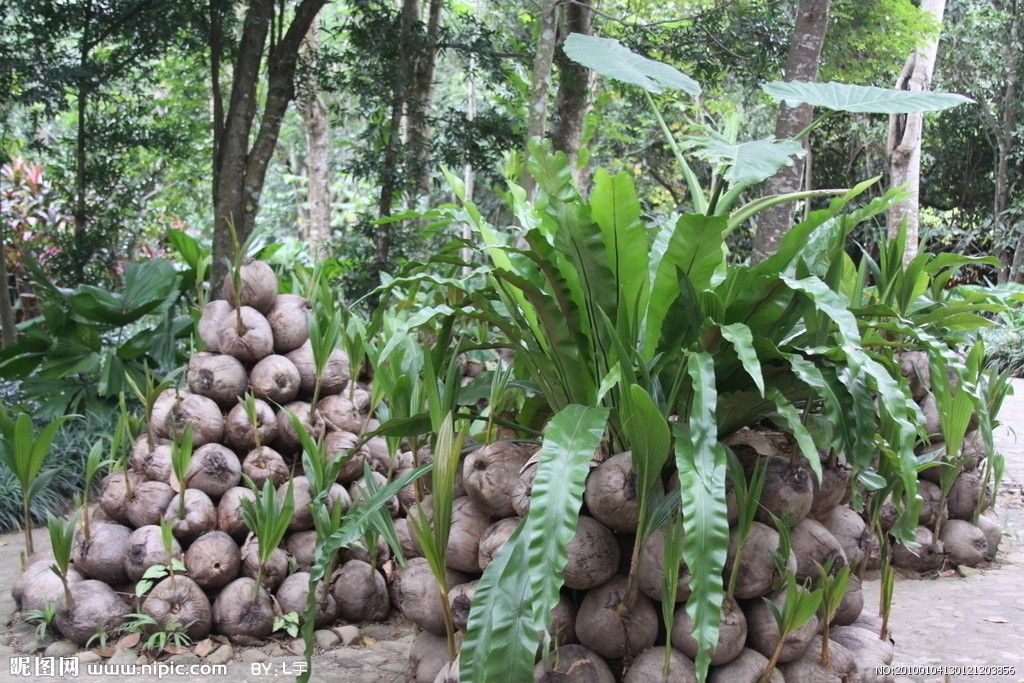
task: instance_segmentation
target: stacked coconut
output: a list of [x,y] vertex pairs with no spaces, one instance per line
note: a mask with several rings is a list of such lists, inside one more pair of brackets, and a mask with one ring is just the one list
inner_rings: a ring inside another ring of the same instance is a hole
[[[693,623],[684,608],[690,593],[685,563],[681,566],[673,626],[670,676],[662,677],[665,625],[661,620],[664,531],[656,531],[643,543],[635,576],[637,597],[624,617],[618,609],[625,595],[639,512],[630,452],[613,455],[594,467],[589,474],[576,533],[568,545],[562,597],[551,616],[550,633],[558,647],[534,668],[535,681],[695,681]],[[818,580],[818,566],[830,562],[834,572],[846,564],[861,566],[872,541],[860,516],[843,503],[849,493],[852,471],[834,458],[823,458],[821,486],[789,437],[781,433],[743,430],[728,441],[749,474],[759,459],[767,459],[767,480],[755,522],[743,546],[734,593],[725,600],[718,646],[713,654],[710,681],[757,682],[779,640],[779,630],[764,597],[781,604],[785,597],[772,556],[781,546],[772,515],[793,520],[788,568],[800,582]],[[478,579],[527,513],[535,469],[534,449],[511,441],[497,441],[468,454],[462,464],[461,496],[455,500],[447,560],[450,605],[456,627],[464,632]],[[815,618],[786,638],[773,681],[839,681],[856,670],[873,675],[873,667],[891,662],[892,644],[878,639],[880,621],[862,614],[863,598],[855,572],[829,629],[831,669],[820,666],[822,624]],[[409,678],[420,683],[458,681],[458,665],[449,665],[442,608],[435,583],[424,559],[412,559],[398,574],[391,588],[394,602],[421,630],[413,644]],[[737,550],[736,501],[730,491],[729,508],[733,537],[726,563],[726,582]],[[400,520],[408,555],[415,558],[418,549]]]
[[[915,533],[916,547],[894,544],[891,561],[898,567],[920,573],[934,572],[946,566],[975,566],[994,559],[1001,536],[1001,528],[991,509],[991,492],[985,484],[984,470],[987,465],[988,450],[975,414],[971,419],[958,466],[960,470],[950,488],[944,504],[940,480],[945,464],[932,466],[920,471],[918,485],[923,504]],[[931,390],[931,376],[927,353],[909,350],[900,354],[901,372],[908,381],[912,392],[924,415],[928,441],[917,448],[919,455],[929,454],[936,462],[945,463],[946,457],[937,401]],[[889,502],[883,506],[881,518],[882,528],[887,531],[896,522],[896,510]],[[985,512],[974,521],[978,510]]]
[[[97,631],[114,627],[128,612],[143,611],[162,624],[178,623],[194,641],[213,631],[241,641],[263,638],[272,632],[275,614],[303,611],[315,543],[309,481],[302,475],[301,446],[287,412],[297,415],[314,437],[324,436],[328,457],[338,457],[356,444],[361,433],[378,425],[370,415],[368,388],[349,376],[348,357],[336,349],[318,378],[307,333],[310,304],[300,296],[278,293],[276,277],[267,264],[250,260],[241,269],[242,291],[237,299],[230,278],[225,284],[225,298],[206,305],[197,329],[206,349],[193,355],[188,363],[185,388],[165,390],[154,403],[147,431],[134,442],[129,470],[112,473],[103,480],[99,500],[80,521],[74,537],[71,576],[72,610],[59,609],[55,624],[66,638],[82,645]],[[391,607],[381,567],[388,558],[385,546],[370,566],[368,552],[346,549],[331,583],[325,583],[318,623],[385,619]],[[281,497],[292,486],[295,510],[287,536],[260,569],[257,540],[243,521],[242,501],[256,496],[243,482],[243,474],[261,488],[269,480]],[[330,497],[332,504],[346,508],[366,493],[362,463],[369,463],[379,484],[395,469],[411,466],[408,452],[391,459],[384,439],[373,438],[360,448],[342,469]],[[64,603],[63,590],[47,559],[30,565],[13,591],[22,610],[40,609],[44,602]],[[169,564],[159,524],[169,521],[173,534],[172,554],[187,570],[157,583],[141,600],[134,599],[135,586],[151,566]],[[185,482],[177,482],[171,468],[172,442],[190,426],[194,450]],[[240,401],[249,394],[255,400],[255,422]],[[310,403],[319,378],[319,398],[315,411]]]

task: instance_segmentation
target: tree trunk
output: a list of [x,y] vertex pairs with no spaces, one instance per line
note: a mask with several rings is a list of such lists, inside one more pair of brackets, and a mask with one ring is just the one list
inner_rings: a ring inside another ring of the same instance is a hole
[[9,276],[6,266],[6,221],[0,221],[0,328],[2,328],[2,349],[12,345],[17,341],[17,333],[16,322],[11,299],[11,290]]
[[[554,60],[558,68],[559,83],[556,96],[554,127],[552,133],[553,148],[564,152],[569,160],[578,185],[581,170],[578,166],[578,157],[582,136],[584,119],[589,106],[588,97],[591,85],[591,71],[568,58],[562,50],[556,50]],[[563,27],[560,43],[571,33],[590,35],[593,12],[587,0],[565,4]]]
[[[546,128],[549,93],[557,35],[559,2],[555,0],[543,0],[539,16],[539,31],[534,56],[528,112],[526,142],[543,138]],[[534,182],[530,174],[525,174],[523,183],[528,195],[533,194]]]
[[[315,71],[311,71],[299,100],[303,131],[306,142],[306,168],[308,215],[306,237],[313,257],[319,261],[326,256],[331,238],[331,215],[329,141],[329,127],[325,105],[319,93],[319,86]],[[306,50],[310,63],[314,65],[319,44],[318,27],[314,24],[307,35]]]
[[434,78],[438,45],[440,37],[440,19],[443,2],[439,0],[430,0],[426,33],[416,58],[415,83],[408,105],[408,141],[411,151],[411,186],[413,194],[410,198],[410,204],[414,204],[417,197],[429,194],[431,163],[431,153],[430,136],[431,132],[430,111],[435,87]]
[[287,30],[274,41],[267,57],[267,82],[262,114],[254,142],[249,146],[257,104],[257,88],[266,39],[274,17],[274,0],[252,0],[246,13],[233,75],[232,89],[221,146],[221,156],[214,213],[213,267],[212,280],[215,297],[219,294],[231,254],[231,225],[236,232],[239,242],[244,242],[252,230],[268,165],[275,148],[285,112],[295,93],[294,77],[301,43],[326,0],[303,0],[296,8]]
[[78,272],[74,275],[75,280],[81,280],[83,274],[82,267],[88,256],[85,252],[85,246],[87,222],[87,175],[86,164],[87,108],[89,84],[87,79],[90,49],[90,34],[92,18],[92,0],[87,0],[83,7],[83,25],[79,47],[79,76],[77,80],[77,120],[75,154],[75,185],[74,230],[75,243],[78,253],[75,261]]
[[[1021,47],[1021,25],[1024,20],[1024,14],[1019,2],[1014,2],[1009,11],[1012,12],[1007,61],[1007,79],[1004,90],[1004,106],[1002,128],[997,151],[998,155],[995,180],[996,181],[993,211],[993,220],[997,231],[1009,230],[1003,214],[1009,206],[1009,164],[1013,151],[1014,136],[1019,122],[1020,108],[1022,104],[1019,89],[1019,76],[1024,58]],[[1024,282],[1024,234],[1018,240],[1013,256],[1010,276],[1013,282]]]
[[[812,82],[817,79],[820,56],[828,24],[829,0],[800,0],[784,73],[784,79]],[[753,256],[756,261],[762,260],[774,253],[780,240],[793,225],[794,203],[787,203],[770,208],[760,214],[753,242]],[[780,107],[774,135],[779,139],[792,138],[802,131],[813,121],[813,108],[806,104],[792,109],[783,103]],[[795,158],[793,165],[784,167],[765,183],[765,195],[771,195],[799,191],[803,176],[803,161]]]
[[224,130],[224,120],[223,97],[220,80],[221,62],[223,51],[223,13],[222,0],[210,0],[209,7],[209,18],[210,22],[209,33],[210,65],[212,102],[212,200],[216,203],[217,191],[217,180],[219,172],[221,143]]
[[[923,113],[890,116],[887,146],[891,187],[905,186],[910,194],[906,199],[888,209],[887,216],[888,233],[891,238],[899,231],[903,221],[907,224],[907,241],[903,262],[909,262],[917,255],[919,236],[919,201],[921,150],[923,122]],[[936,34],[935,39],[915,50],[908,59],[896,84],[896,88],[914,92],[929,91],[940,38]],[[920,10],[930,13],[940,27],[945,7],[945,0],[921,0]]]

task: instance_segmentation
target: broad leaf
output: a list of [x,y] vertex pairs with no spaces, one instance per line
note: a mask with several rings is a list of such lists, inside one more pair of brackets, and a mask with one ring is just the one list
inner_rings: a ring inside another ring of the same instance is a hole
[[788,139],[778,140],[771,136],[765,138],[739,143],[731,142],[718,136],[698,140],[696,151],[697,155],[714,164],[727,166],[723,177],[732,183],[748,185],[760,182],[774,175],[782,167],[792,165],[794,156],[803,157],[804,149],[800,142]]
[[939,92],[914,92],[903,90],[831,82],[823,83],[812,83],[797,81],[774,81],[761,86],[771,98],[785,102],[789,107],[804,104],[832,110],[857,113],[902,114],[944,110],[974,101],[959,94]]
[[696,81],[669,65],[649,59],[631,51],[616,40],[574,33],[568,36],[562,49],[569,58],[605,77],[635,85],[653,93],[658,93],[665,89],[679,89],[696,98],[701,92],[700,86]]

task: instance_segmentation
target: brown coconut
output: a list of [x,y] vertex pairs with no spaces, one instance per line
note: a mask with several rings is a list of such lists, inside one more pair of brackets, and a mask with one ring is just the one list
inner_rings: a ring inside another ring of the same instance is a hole
[[143,473],[147,479],[159,481],[168,482],[171,469],[170,455],[171,451],[171,441],[152,435],[152,449],[150,445],[150,435],[145,433],[137,437],[132,447],[132,470]]
[[[748,633],[748,645],[769,659],[781,639],[778,625],[772,612],[764,600],[754,600],[747,604],[745,611]],[[818,630],[818,616],[812,616],[809,620],[788,635],[783,643],[778,659],[779,664],[797,659],[805,653]],[[781,610],[784,606],[786,598],[786,590],[781,590],[767,597]]]
[[159,524],[160,520],[168,502],[174,497],[175,491],[168,484],[157,481],[145,481],[133,489],[131,499],[127,500],[125,512],[130,526],[136,528],[148,525]]
[[54,625],[64,638],[82,647],[98,632],[115,632],[124,621],[131,608],[119,597],[109,585],[101,580],[84,580],[70,584],[71,605],[67,605],[62,590],[59,604],[53,620]]
[[875,538],[861,516],[848,505],[840,505],[835,508],[826,516],[822,518],[822,523],[842,547],[848,562],[851,566],[858,566],[864,563],[865,555],[865,549],[869,539]]
[[[771,557],[779,550],[780,538],[778,532],[764,524],[753,522],[744,545],[739,564],[739,574],[736,582],[734,596],[739,599],[748,599],[757,598],[767,594],[780,576]],[[726,578],[730,574],[737,549],[738,537],[735,532],[731,535],[726,564]],[[797,559],[792,550],[786,566],[795,573],[797,566]]]
[[[769,664],[769,659],[753,649],[745,648],[736,658],[726,664],[710,669],[708,679],[709,683],[759,683]],[[770,683],[785,683],[785,679],[778,669],[773,669],[770,678]]]
[[298,371],[294,364],[283,355],[270,355],[259,361],[252,369],[250,375],[250,384],[253,395],[258,398],[278,404],[285,404],[294,400],[298,395],[300,383],[300,379]]
[[971,521],[976,510],[987,508],[990,503],[990,497],[985,489],[981,475],[977,472],[962,472],[955,479],[949,491],[947,502],[948,514],[950,519]]
[[409,528],[407,519],[403,517],[394,520],[395,531],[403,554],[406,559],[422,556],[422,551],[412,534]]
[[266,481],[270,481],[275,488],[286,482],[290,476],[291,472],[283,457],[275,450],[267,446],[261,446],[250,451],[245,457],[241,466],[242,473],[254,482],[256,486],[261,489]]
[[281,545],[282,549],[294,560],[300,571],[309,571],[314,563],[317,540],[317,533],[314,529],[294,532],[285,536]]
[[615,677],[603,659],[595,653],[580,644],[569,644],[552,651],[546,658],[535,666],[533,677],[534,683],[615,683]]
[[301,450],[301,443],[291,421],[289,413],[295,415],[314,441],[319,440],[324,434],[324,424],[319,412],[311,413],[311,404],[300,401],[294,401],[283,406],[277,411],[277,438],[274,444],[275,449],[285,456],[297,455]]
[[394,462],[389,451],[386,440],[382,437],[377,436],[369,439],[359,449],[364,461],[370,464],[371,469],[382,474],[386,475],[397,467],[397,462]]
[[[352,504],[357,505],[370,498],[364,477],[360,477],[349,486],[348,490]],[[400,511],[400,505],[397,496],[393,496],[385,503],[385,508],[392,517],[396,517]],[[384,475],[374,471],[370,472],[379,489],[384,488],[388,483],[387,479]]]
[[152,617],[164,630],[170,630],[175,625],[195,642],[205,638],[210,632],[212,621],[212,611],[210,603],[202,588],[188,576],[174,575],[161,580],[148,594],[142,604],[142,612]]
[[[406,566],[397,571],[391,587],[393,601],[406,618],[425,630],[440,635],[445,634],[445,628],[439,587],[424,558],[415,558],[408,561]],[[446,573],[446,581],[449,586],[455,586],[469,581],[468,576],[449,569]]]
[[409,683],[432,683],[436,677],[448,661],[449,654],[446,638],[421,629],[414,638],[410,650],[405,681]]
[[197,331],[206,348],[207,353],[220,353],[219,336],[224,317],[233,311],[231,304],[222,299],[208,302],[203,308],[197,326]]
[[200,352],[193,355],[189,361],[186,378],[188,387],[191,392],[211,399],[221,406],[234,405],[239,397],[244,394],[249,379],[245,369],[239,360],[229,355]]
[[[301,615],[305,613],[309,591],[310,573],[303,571],[288,575],[277,590],[276,599],[282,613],[286,614],[293,612]],[[318,628],[332,623],[338,619],[338,605],[334,598],[331,594],[327,583],[322,582],[317,585],[315,624]]]
[[[665,570],[664,556],[665,530],[664,526],[654,531],[644,542],[639,555],[638,567],[635,575],[637,584],[641,592],[657,602],[661,602],[662,596],[662,587]],[[677,584],[676,602],[683,602],[688,598],[691,592],[689,586],[691,576],[684,561],[680,561],[680,566]]]
[[771,456],[768,461],[762,495],[756,514],[756,519],[765,524],[772,524],[772,514],[779,518],[789,514],[793,524],[797,524],[808,516],[812,507],[814,494],[811,483],[814,476],[803,459],[792,463],[788,457]]
[[908,380],[913,397],[917,401],[921,401],[929,394],[931,385],[930,366],[927,354],[921,351],[903,351],[898,354],[901,375]]
[[834,465],[822,462],[822,480],[819,485],[816,477],[812,475],[811,479],[812,491],[812,504],[810,512],[810,516],[820,520],[841,503],[849,492],[852,478],[852,469],[848,464],[838,462]]
[[[43,609],[47,603],[56,605],[63,598],[63,585],[57,574],[52,571],[54,563],[52,559],[35,560],[20,574],[12,587],[11,592],[19,611],[26,612]],[[85,580],[76,569],[69,567],[67,578],[70,584]]]
[[272,632],[275,613],[274,605],[268,592],[262,587],[254,589],[255,580],[246,577],[233,580],[219,593],[212,607],[212,620],[215,631],[232,639],[244,643],[250,643],[264,638]]
[[495,441],[467,455],[463,463],[463,482],[468,495],[479,505],[482,510],[495,519],[500,519],[513,516],[515,512],[512,503],[513,489],[522,468],[532,455],[534,448],[509,441]]
[[272,304],[266,315],[269,324],[273,333],[275,353],[284,354],[299,348],[308,339],[309,327],[309,317],[312,307],[309,301],[303,297],[293,294],[278,294],[274,299]]
[[183,542],[188,543],[217,527],[217,510],[209,496],[198,489],[189,488],[185,490],[184,495],[185,514],[184,518],[179,517],[179,495],[175,495],[168,504],[162,518],[170,522],[174,536]]
[[452,518],[446,555],[446,563],[449,568],[466,573],[475,573],[480,570],[478,555],[481,539],[491,526],[491,521],[480,507],[470,497],[462,497],[454,500],[452,504]]
[[830,630],[830,640],[837,642],[851,653],[856,663],[856,670],[865,673],[872,673],[876,667],[886,666],[892,663],[894,652],[894,647],[891,640],[880,640],[878,631],[871,631],[855,626],[842,626]]
[[534,462],[526,466],[521,472],[512,489],[512,504],[515,514],[521,517],[525,517],[529,510],[529,506],[533,483],[536,476],[537,466]]
[[655,646],[644,651],[630,663],[623,678],[623,683],[697,683],[697,678],[694,663],[685,655],[674,648],[670,648],[669,657],[669,668],[667,674],[664,667],[665,659],[665,646]]
[[184,434],[186,426],[191,426],[193,446],[198,447],[210,443],[219,443],[223,440],[224,418],[216,402],[209,398],[188,392],[180,392],[178,398],[170,405],[165,424],[165,432],[172,438],[177,438]]
[[172,556],[168,557],[164,547],[160,525],[151,524],[138,528],[129,535],[127,553],[124,557],[124,568],[129,580],[133,582],[139,581],[147,570],[154,565],[168,565],[173,557],[181,557],[181,549],[176,539],[172,539]]
[[250,532],[243,519],[241,501],[246,499],[255,501],[256,495],[252,490],[245,487],[236,486],[225,492],[218,503],[216,513],[216,528],[228,534],[237,542],[242,539]]
[[274,303],[278,288],[277,278],[272,268],[266,263],[256,259],[246,258],[239,269],[241,290],[237,295],[235,289],[234,272],[229,272],[225,277],[222,288],[224,299],[233,306],[249,306],[263,313],[268,312]]
[[334,574],[331,585],[332,594],[338,606],[341,617],[349,622],[382,621],[387,618],[390,611],[390,600],[384,576],[378,570],[367,563],[359,560],[349,560]]
[[[313,515],[311,505],[313,495],[308,478],[304,476],[299,476],[280,485],[277,490],[278,501],[283,501],[286,497],[289,486],[291,486],[294,506],[294,511],[288,529],[295,531],[310,529],[314,528]],[[332,484],[328,499],[328,506],[332,509],[339,504],[342,510],[347,510],[353,502],[346,490],[340,484]]]
[[217,500],[229,489],[238,485],[241,479],[241,466],[235,453],[226,447],[219,444],[211,443],[199,447],[193,454],[187,471],[185,483],[187,487],[197,489],[205,493],[213,500]]
[[980,515],[978,519],[977,525],[982,531],[985,536],[987,545],[986,554],[986,559],[990,561],[994,559],[997,553],[1002,534],[1002,526],[993,512],[991,515]]
[[273,350],[273,338],[269,324],[262,314],[253,308],[245,306],[239,311],[233,311],[223,318],[218,342],[221,353],[231,355],[243,363],[252,364],[271,354]]
[[99,504],[103,511],[111,520],[125,524],[129,523],[127,516],[127,511],[129,500],[129,490],[134,495],[134,490],[144,482],[145,478],[133,471],[120,471],[108,474],[101,482],[100,489]]
[[613,531],[631,534],[635,533],[639,517],[638,494],[636,477],[633,472],[631,455],[629,451],[612,456],[590,471],[587,479],[584,497],[588,510],[592,516]]
[[[330,354],[320,377],[320,396],[325,397],[340,393],[347,383],[349,378],[349,359],[342,350],[335,349]],[[300,395],[310,398],[313,394],[317,377],[311,343],[308,340],[299,347],[285,355],[294,364],[300,375]]]
[[224,439],[227,445],[240,452],[248,452],[257,446],[257,435],[261,446],[273,443],[277,436],[277,417],[272,407],[266,402],[256,399],[255,403],[256,421],[256,429],[251,423],[244,406],[240,404],[232,408],[228,413],[225,419]]
[[359,438],[356,434],[346,431],[333,431],[328,431],[324,439],[324,446],[327,459],[331,461],[340,457],[345,458],[344,464],[340,468],[337,479],[339,483],[348,484],[360,478],[363,474],[364,452],[355,448]]
[[855,669],[856,664],[852,654],[844,646],[830,640],[829,645],[829,654],[830,662],[828,667],[821,663],[822,638],[817,635],[803,656],[791,662],[783,664],[780,669],[787,681],[798,681],[802,683],[844,683],[857,674]]
[[[730,662],[742,652],[747,636],[746,616],[735,600],[726,596],[722,606],[720,627],[717,645],[711,656],[711,664],[717,666]],[[696,659],[698,652],[698,644],[692,633],[694,629],[694,622],[686,610],[685,604],[675,610],[671,638],[672,646],[691,659]]]
[[944,551],[942,542],[934,539],[931,530],[925,527],[917,527],[914,531],[916,547],[909,547],[901,543],[892,543],[892,563],[897,567],[923,573],[939,570],[944,562]]
[[520,517],[510,517],[490,525],[482,535],[479,544],[477,560],[479,572],[485,570],[490,563],[513,534],[521,521]]
[[226,585],[239,576],[241,559],[239,547],[232,537],[223,531],[209,531],[195,540],[189,547],[184,556],[184,562],[190,577],[204,589],[218,589]]
[[328,428],[332,430],[338,430],[358,434],[362,432],[366,417],[350,399],[348,391],[343,391],[342,393],[328,396],[319,402],[318,408]]
[[169,440],[171,435],[168,431],[168,417],[172,407],[178,399],[180,392],[173,388],[169,388],[162,391],[156,399],[150,412],[148,426],[148,433],[153,435],[154,439],[160,439]]
[[978,527],[968,521],[954,519],[946,522],[941,526],[940,538],[946,554],[953,564],[973,567],[985,561],[988,545],[984,532]]
[[791,529],[791,547],[797,558],[797,567],[796,576],[798,581],[817,580],[819,576],[818,568],[831,561],[832,573],[836,572],[847,564],[847,558],[839,541],[820,523],[808,517]]
[[576,530],[566,547],[568,558],[563,574],[566,588],[586,590],[603,584],[613,577],[618,568],[620,553],[615,537],[608,529],[592,518],[581,515],[578,520]]
[[91,526],[89,538],[85,536],[84,530],[81,526],[75,531],[71,557],[75,567],[83,576],[117,586],[126,583],[128,579],[124,561],[128,553],[131,530],[127,527],[113,522]]
[[390,548],[387,542],[383,537],[379,536],[377,544],[375,557],[371,558],[363,540],[356,541],[348,546],[341,549],[339,557],[342,563],[354,560],[359,560],[378,567],[385,565],[389,560],[391,556]]
[[575,624],[578,611],[573,601],[566,593],[562,592],[556,605],[551,611],[548,628],[552,641],[556,645],[562,645],[578,642],[575,630]]
[[457,629],[464,632],[467,630],[469,614],[471,610],[472,603],[477,585],[479,584],[478,579],[467,583],[456,586],[449,589],[449,604],[453,619],[454,624]]
[[289,567],[288,557],[281,548],[274,548],[260,573],[259,542],[255,535],[250,534],[240,549],[241,565],[241,572],[243,576],[251,578],[261,577],[260,582],[267,590],[272,591],[276,590],[288,575]]
[[940,487],[928,481],[918,481],[918,491],[923,503],[918,519],[919,526],[934,527],[938,518],[946,519],[946,510],[942,505],[942,492]]
[[860,615],[864,607],[864,598],[861,581],[859,577],[855,575],[851,575],[845,592],[838,608],[833,616],[831,624],[835,626],[841,626],[853,623]]
[[623,614],[618,610],[625,597],[627,579],[622,576],[616,576],[604,584],[589,591],[580,603],[576,623],[576,633],[581,644],[607,659],[616,659],[635,656],[655,644],[659,628],[659,619],[655,604],[645,595],[638,593],[632,606]]

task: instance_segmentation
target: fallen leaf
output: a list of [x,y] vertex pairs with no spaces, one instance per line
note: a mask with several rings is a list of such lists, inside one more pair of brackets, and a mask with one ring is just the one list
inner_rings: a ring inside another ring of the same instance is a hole
[[214,645],[212,639],[206,638],[195,645],[194,652],[197,656],[201,658],[205,657],[212,652]]
[[141,637],[141,633],[135,632],[124,636],[117,641],[116,647],[134,648],[139,644]]
[[91,649],[92,652],[102,657],[107,658],[111,657],[114,653],[114,647],[110,645],[100,647],[95,647]]
[[183,654],[189,651],[189,648],[172,644],[169,644],[163,648],[163,651],[169,654],[174,655]]
[[999,616],[992,616],[990,617],[985,617],[984,620],[992,623],[1003,624],[1008,623],[1008,620],[1006,618]]

